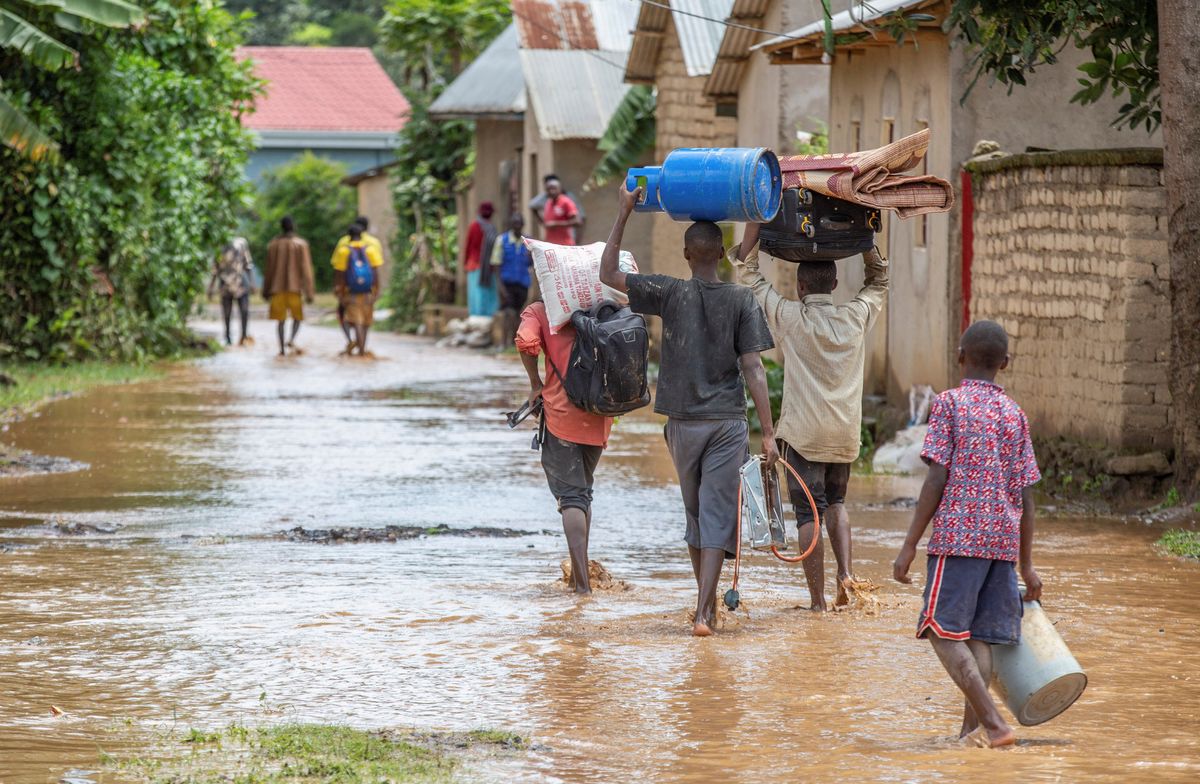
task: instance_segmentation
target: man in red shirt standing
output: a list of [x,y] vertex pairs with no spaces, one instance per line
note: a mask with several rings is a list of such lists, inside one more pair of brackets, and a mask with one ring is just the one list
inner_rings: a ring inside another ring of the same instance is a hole
[[542,223],[545,228],[544,241],[560,245],[576,245],[576,227],[582,223],[578,208],[572,199],[563,192],[561,182],[555,178],[550,178],[545,183],[545,190],[547,197],[542,214]]
[[[569,323],[560,328],[557,334],[551,334],[544,303],[538,300],[524,309],[515,341],[530,382],[529,404],[542,399],[545,432],[541,447],[541,459],[550,489],[557,501],[568,546],[575,592],[579,594],[591,594],[589,575],[588,544],[590,530],[594,472],[610,434],[612,418],[592,414],[579,409],[570,402],[563,386],[561,374],[567,371],[575,338],[574,328]],[[545,352],[547,360],[544,384],[539,372],[538,355]]]

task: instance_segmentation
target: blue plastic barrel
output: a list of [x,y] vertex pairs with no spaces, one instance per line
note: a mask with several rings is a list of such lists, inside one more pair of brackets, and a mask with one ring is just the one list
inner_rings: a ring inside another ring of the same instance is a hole
[[774,153],[765,148],[680,148],[669,153],[661,166],[633,168],[627,172],[626,185],[631,190],[642,184],[647,190],[635,210],[642,212],[664,211],[677,221],[698,220],[752,222],[768,222],[774,218],[780,206],[782,193],[782,180],[779,162]]

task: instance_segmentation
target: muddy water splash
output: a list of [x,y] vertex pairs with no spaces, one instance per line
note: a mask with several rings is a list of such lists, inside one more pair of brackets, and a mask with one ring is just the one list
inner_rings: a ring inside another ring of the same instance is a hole
[[[509,432],[500,417],[521,394],[517,364],[376,335],[377,363],[333,358],[341,344],[332,331],[305,329],[306,355],[277,361],[264,328],[255,349],[231,351],[160,380],[59,402],[5,435],[15,445],[88,463],[86,472],[0,482],[0,782],[90,780],[112,724],[129,718],[135,727],[206,726],[259,717],[264,702],[288,719],[455,729],[502,727],[528,734],[539,744],[531,754],[473,771],[479,781],[662,782],[927,781],[1191,781],[1200,777],[1200,745],[1194,731],[1200,708],[1200,568],[1152,554],[1153,531],[1113,521],[1056,520],[1043,523],[1037,562],[1047,586],[1046,607],[1092,682],[1079,704],[1052,723],[1018,731],[1023,744],[1009,753],[966,749],[953,742],[959,699],[925,644],[911,639],[920,593],[887,580],[910,512],[892,499],[915,496],[914,480],[855,477],[852,485],[857,572],[882,584],[875,611],[812,616],[800,570],[754,553],[742,570],[745,611],[710,641],[685,636],[694,587],[682,543],[681,509],[657,420],[651,414],[624,418],[599,469],[592,555],[632,588],[577,603],[560,584],[563,538],[543,532],[557,523],[527,431]],[[293,528],[431,526],[516,528],[530,535],[511,538],[430,537],[398,542],[323,545],[289,542],[274,535]],[[62,536],[57,525],[80,526],[78,535]]]

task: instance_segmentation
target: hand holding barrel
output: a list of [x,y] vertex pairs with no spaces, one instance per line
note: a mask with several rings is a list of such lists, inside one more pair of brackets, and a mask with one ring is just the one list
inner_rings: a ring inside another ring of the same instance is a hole
[[627,185],[623,180],[618,196],[619,210],[622,215],[628,216],[633,213],[645,190],[643,186],[640,185],[630,192]]

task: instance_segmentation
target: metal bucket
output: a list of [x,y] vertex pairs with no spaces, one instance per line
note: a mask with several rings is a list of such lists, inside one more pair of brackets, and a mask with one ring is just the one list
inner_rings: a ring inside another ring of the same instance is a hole
[[1032,726],[1049,721],[1069,708],[1082,694],[1087,684],[1087,677],[1038,602],[1025,602],[1020,641],[1018,645],[993,645],[992,650],[997,689],[1009,709],[1023,726]]
[[753,550],[769,550],[773,546],[779,549],[787,549],[787,539],[783,516],[783,509],[777,474],[773,469],[767,469],[760,456],[753,456],[740,468],[741,486],[741,521],[744,537]]
[[631,191],[640,185],[647,190],[635,209],[641,212],[666,211],[674,221],[696,220],[752,222],[770,222],[779,210],[782,196],[782,180],[778,158],[767,148],[679,148],[669,153],[661,166],[633,168],[627,172],[626,185]]

